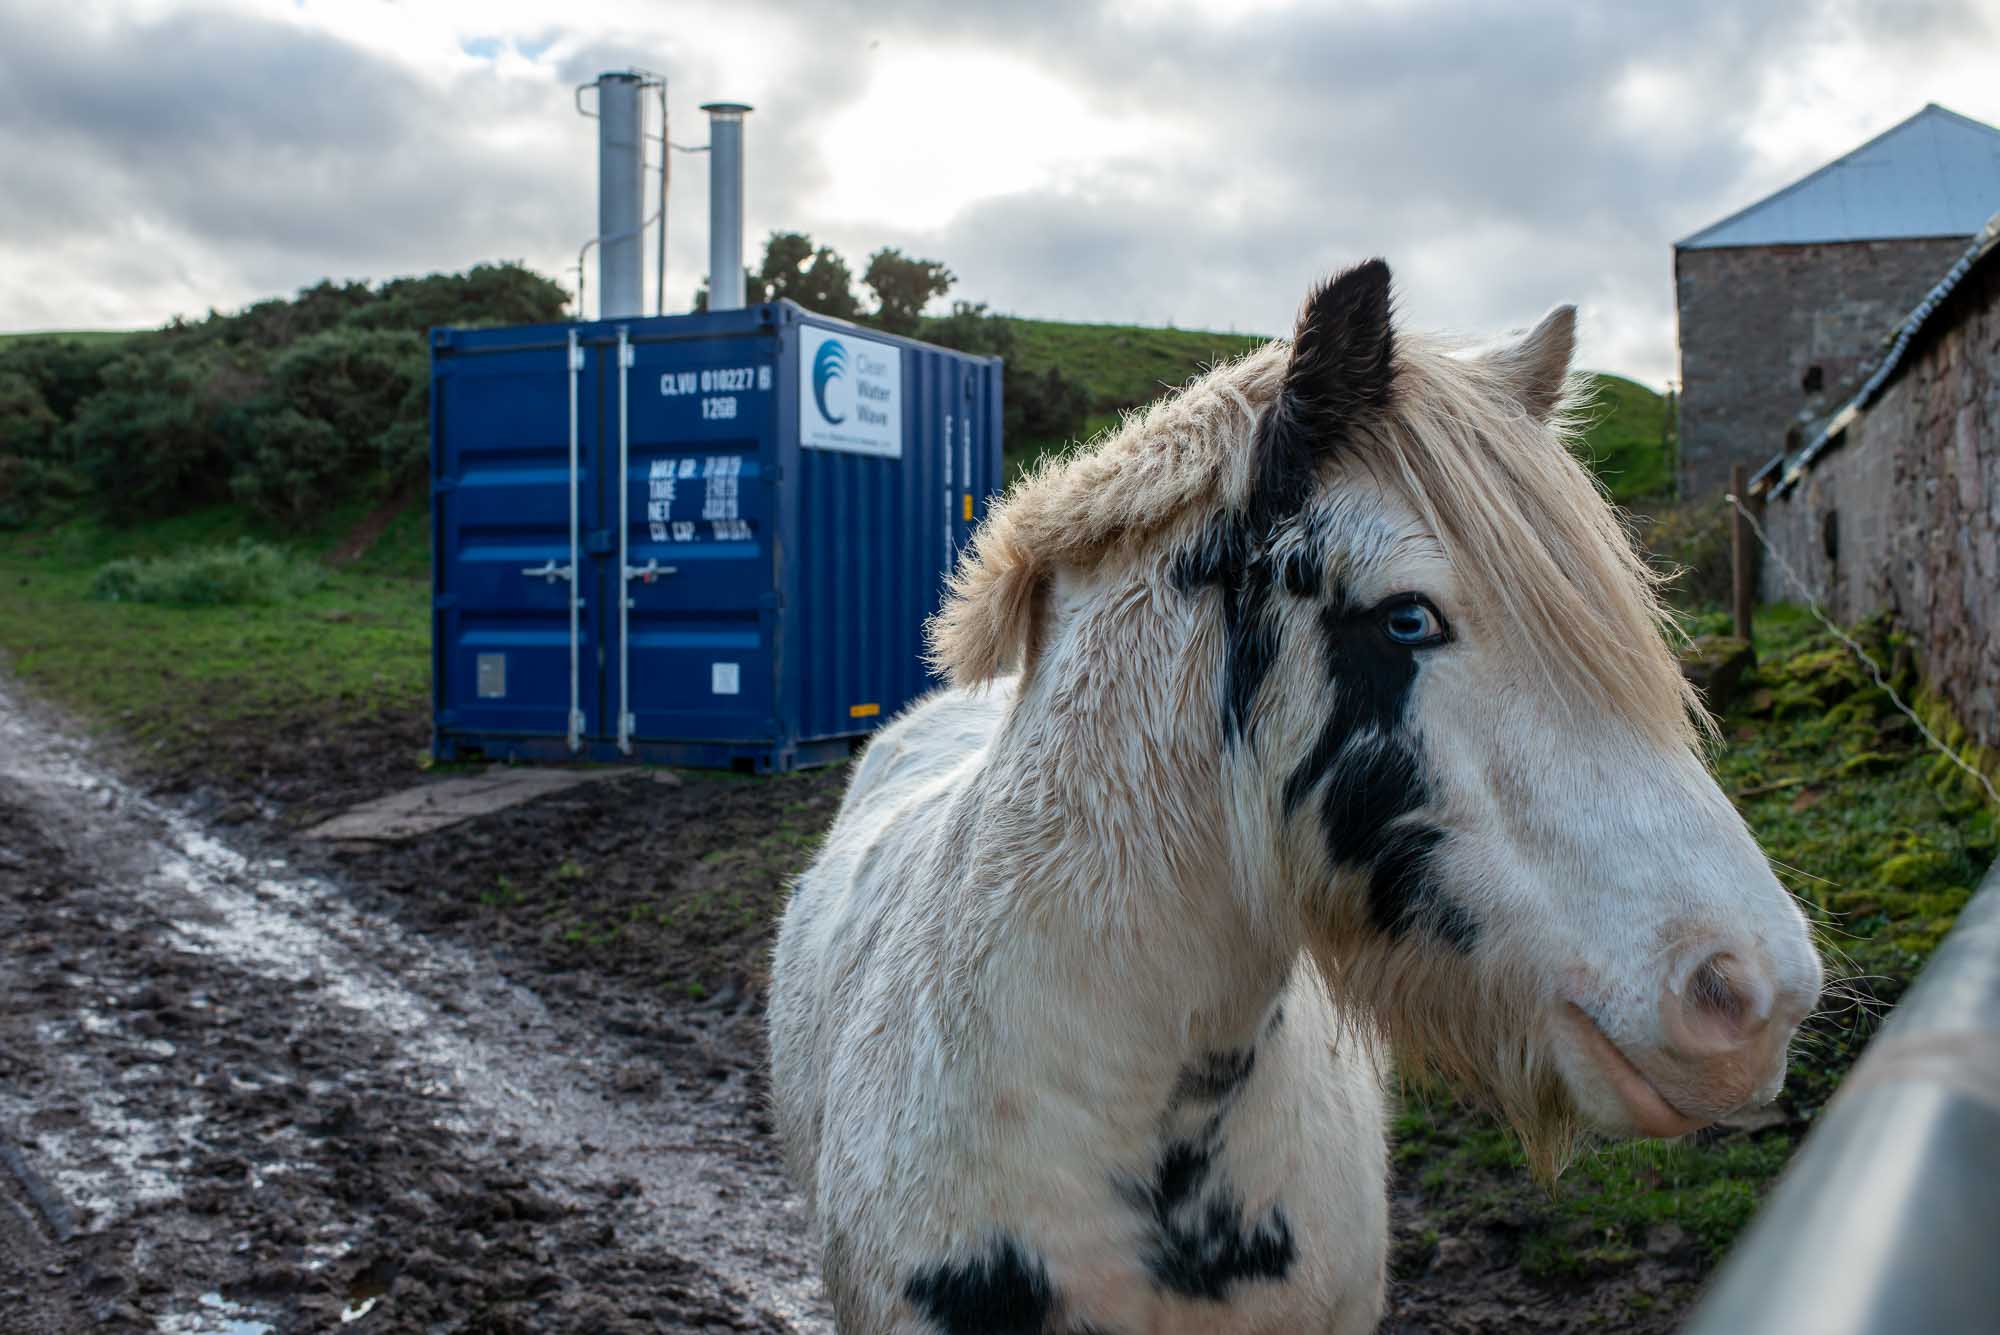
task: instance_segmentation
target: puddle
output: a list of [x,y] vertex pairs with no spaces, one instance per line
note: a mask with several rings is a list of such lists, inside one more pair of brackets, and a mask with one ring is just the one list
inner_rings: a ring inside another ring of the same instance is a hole
[[155,1328],[163,1335],[275,1335],[276,1327],[259,1318],[249,1309],[212,1292],[199,1296],[199,1311],[158,1318]]

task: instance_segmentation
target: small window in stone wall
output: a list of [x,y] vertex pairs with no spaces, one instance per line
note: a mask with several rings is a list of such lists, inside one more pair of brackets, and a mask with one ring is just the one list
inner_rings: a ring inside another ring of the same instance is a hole
[[1815,363],[1807,368],[1802,379],[1802,390],[1807,393],[1817,393],[1823,389],[1824,379],[1823,367]]
[[1830,563],[1837,563],[1839,548],[1838,510],[1830,509],[1823,516],[1821,526],[1821,540],[1824,557]]

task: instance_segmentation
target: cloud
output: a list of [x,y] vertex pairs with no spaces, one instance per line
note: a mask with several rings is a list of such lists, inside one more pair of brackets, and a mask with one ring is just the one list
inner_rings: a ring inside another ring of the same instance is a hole
[[[128,2],[0,9],[0,176],[13,207],[0,238],[0,329],[150,323],[338,277],[374,277],[518,257],[562,279],[594,225],[594,127],[571,110],[572,87],[611,67],[667,71],[676,141],[704,142],[701,100],[749,99],[749,248],[772,228],[804,228],[860,263],[881,244],[942,258],[960,275],[959,295],[1025,314],[1280,332],[1311,278],[1371,253],[1393,261],[1408,319],[1471,333],[1525,324],[1558,300],[1583,303],[1586,360],[1658,381],[1673,374],[1671,242],[1847,149],[1934,97],[1976,117],[2000,116],[1980,55],[1992,26],[1974,0],[1881,10],[1855,0],[1749,6],[1712,0],[1627,5],[1407,3],[1222,7],[1155,0],[1067,3],[1027,15],[1015,4],[837,0],[813,6],[692,0],[664,11],[577,0],[555,11],[521,0],[402,5]],[[683,303],[706,268],[706,160],[673,155],[669,301]]]

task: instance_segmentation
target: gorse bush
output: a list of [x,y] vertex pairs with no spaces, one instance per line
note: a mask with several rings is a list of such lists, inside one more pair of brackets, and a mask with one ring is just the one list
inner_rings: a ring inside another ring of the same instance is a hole
[[99,600],[149,603],[182,607],[195,607],[284,602],[314,591],[324,583],[324,575],[317,565],[276,546],[245,540],[231,546],[197,549],[163,557],[119,559],[106,564],[96,573],[89,590]]
[[518,265],[479,265],[465,273],[399,279],[380,285],[323,282],[296,295],[95,346],[61,338],[14,340],[0,347],[0,527],[26,525],[57,505],[89,504],[112,521],[126,524],[232,498],[274,523],[293,524],[350,500],[382,498],[420,477],[427,454],[428,357],[424,333],[432,327],[548,322],[563,319],[567,297],[557,285]]
[[66,427],[71,459],[92,484],[95,499],[107,516],[121,523],[176,511],[226,495],[228,465],[211,406],[203,400],[207,358],[179,357],[158,348],[121,355],[103,368],[103,388],[80,403],[75,420]]

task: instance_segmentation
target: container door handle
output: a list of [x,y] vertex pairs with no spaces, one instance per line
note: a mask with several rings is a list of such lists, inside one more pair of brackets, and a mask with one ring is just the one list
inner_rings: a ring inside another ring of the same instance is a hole
[[677,574],[677,566],[659,566],[657,559],[649,559],[644,568],[627,565],[624,570],[626,580],[637,579],[646,584],[652,584],[658,576]]
[[573,566],[567,565],[557,565],[551,558],[543,566],[523,568],[522,575],[531,578],[544,578],[546,582],[553,584],[557,579],[573,580],[574,576]]

